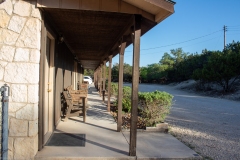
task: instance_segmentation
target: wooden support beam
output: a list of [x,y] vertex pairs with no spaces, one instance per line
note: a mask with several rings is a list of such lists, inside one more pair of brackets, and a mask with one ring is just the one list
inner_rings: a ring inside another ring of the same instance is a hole
[[85,71],[84,67],[82,67],[82,73],[84,76],[84,71]]
[[99,68],[97,68],[96,71],[96,88],[98,91],[99,83],[98,85],[99,81]]
[[103,90],[105,90],[106,76],[106,61],[104,61],[103,64],[102,69],[103,67]]
[[81,66],[80,70],[80,74],[79,78],[80,76],[79,82],[80,86],[81,86],[83,79],[83,68]]
[[85,101],[86,97],[84,97],[83,99],[82,97],[83,109],[83,121],[86,122],[86,106]]
[[96,69],[94,72],[94,85],[96,89]]
[[[149,19],[150,20],[154,21],[155,19],[154,20],[155,15],[152,13],[146,11],[138,7],[128,3],[121,0],[37,0],[37,7],[40,8],[56,8],[65,9],[84,10],[96,11],[105,12],[121,13],[132,14],[142,14],[142,16]],[[160,8],[161,7],[160,5],[159,10],[164,9],[166,8]],[[165,1],[163,0],[154,0],[157,1]]]
[[109,58],[109,64],[108,68],[109,66],[108,71],[108,100],[107,111],[110,112],[110,103],[111,93],[110,95],[111,89],[111,78],[112,64],[112,57],[114,56],[110,55]]
[[102,75],[102,65],[101,63],[99,70],[99,74],[100,76],[99,81],[100,79],[99,83],[100,81],[99,86],[99,93],[101,97],[102,93],[102,78],[103,80]]
[[136,151],[137,133],[137,128],[138,112],[137,114],[138,106],[138,96],[139,78],[139,70],[140,52],[140,45],[141,27],[141,19],[142,19],[141,15],[135,15],[135,21],[133,35],[133,61],[132,80],[132,87],[131,114],[130,134],[129,156],[136,156]]
[[98,78],[97,81],[98,89],[97,87],[99,93],[100,87],[100,65],[98,68],[98,76],[97,74]]
[[102,86],[103,91],[102,89],[103,102],[105,102],[105,95],[106,91],[105,93],[106,86],[105,88],[106,82],[106,61],[104,61],[103,64],[102,68],[103,70],[103,88]]
[[126,45],[126,42],[122,42],[121,45],[119,55],[119,73],[118,90],[118,114],[117,127],[117,131],[119,132],[121,131],[122,121],[122,105],[123,89],[123,69],[124,57],[124,53]]

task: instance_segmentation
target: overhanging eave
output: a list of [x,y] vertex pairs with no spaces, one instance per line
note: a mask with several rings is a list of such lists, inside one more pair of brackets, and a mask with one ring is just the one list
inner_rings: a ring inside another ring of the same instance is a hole
[[[123,13],[132,14],[139,14],[146,18],[150,20],[158,23],[163,20],[163,17],[165,17],[164,19],[170,15],[174,12],[173,6],[174,5],[164,0],[110,0],[70,0],[72,1],[66,0],[37,0],[37,7],[40,8],[52,8],[65,9],[86,10],[96,11],[111,12]],[[160,16],[159,14],[165,14]]]

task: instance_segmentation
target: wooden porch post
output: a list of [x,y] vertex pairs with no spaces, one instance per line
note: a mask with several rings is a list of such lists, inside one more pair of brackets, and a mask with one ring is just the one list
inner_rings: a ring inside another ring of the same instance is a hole
[[104,63],[102,67],[103,69],[103,90],[105,90],[106,78],[106,61],[102,62]]
[[96,77],[97,79],[96,74],[97,70],[94,71],[94,75],[93,79],[95,88],[96,88]]
[[106,82],[106,61],[104,61],[103,64],[102,68],[103,70],[103,81],[102,94],[103,98],[102,96],[103,99],[103,102],[105,102],[105,90],[106,86],[105,88]]
[[96,71],[96,88],[98,91],[99,87],[98,89],[99,85],[99,68],[97,68]]
[[84,78],[84,76],[83,78],[84,72],[84,68],[82,66],[82,82]]
[[96,85],[95,86],[97,90],[98,88],[98,67],[96,70],[96,82],[95,80]]
[[102,78],[103,80],[102,75],[102,64],[101,64],[99,69],[100,79],[99,77],[100,82],[99,85],[100,83],[99,89],[99,93],[101,97],[102,93]]
[[139,70],[140,52],[140,45],[141,27],[141,15],[135,15],[133,37],[133,61],[132,80],[132,95],[131,112],[130,135],[129,156],[136,156],[136,150],[137,132],[137,120],[138,112],[137,114],[138,106],[138,96],[139,78]]
[[111,87],[111,77],[112,63],[112,55],[110,55],[109,58],[109,63],[108,78],[108,100],[107,111],[110,112],[110,103],[111,93],[110,95]]
[[82,67],[81,65],[80,70],[79,83],[81,86],[83,79],[83,72]]
[[118,114],[117,127],[117,131],[119,132],[121,131],[122,121],[122,105],[123,89],[123,67],[124,57],[124,53],[126,45],[126,42],[122,42],[120,49],[119,56],[119,73],[118,90]]
[[98,68],[98,82],[97,80],[98,88],[97,87],[99,93],[100,88],[100,65]]

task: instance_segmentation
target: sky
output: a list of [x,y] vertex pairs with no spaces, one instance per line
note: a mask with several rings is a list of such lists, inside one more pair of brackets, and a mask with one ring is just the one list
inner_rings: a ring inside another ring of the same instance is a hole
[[[140,66],[146,66],[150,64],[157,63],[159,62],[165,52],[170,53],[170,50],[173,49],[182,48],[184,52],[193,53],[201,53],[203,49],[212,50],[218,50],[222,51],[224,46],[224,33],[223,29],[224,25],[227,27],[226,36],[226,44],[230,43],[234,40],[235,42],[240,41],[240,0],[174,0],[176,3],[174,7],[175,12],[173,14],[153,28],[141,37],[140,60]],[[132,44],[129,47],[125,49],[124,62],[125,63],[132,65]],[[113,64],[119,63],[119,56],[115,56],[113,59]]]

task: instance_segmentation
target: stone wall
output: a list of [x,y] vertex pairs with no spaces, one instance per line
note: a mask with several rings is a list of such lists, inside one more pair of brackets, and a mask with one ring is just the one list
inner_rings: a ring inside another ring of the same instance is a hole
[[39,86],[39,66],[40,58],[41,26],[41,15],[39,10],[35,8],[35,2],[12,0],[7,0],[0,4],[0,87],[6,82],[10,87],[10,93],[11,93],[9,105],[9,151],[8,149],[9,159],[32,159],[37,152],[38,148],[38,104],[39,98],[38,94]]

